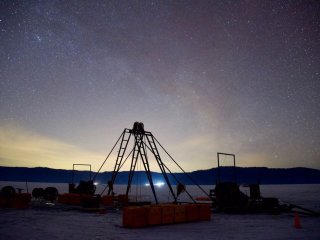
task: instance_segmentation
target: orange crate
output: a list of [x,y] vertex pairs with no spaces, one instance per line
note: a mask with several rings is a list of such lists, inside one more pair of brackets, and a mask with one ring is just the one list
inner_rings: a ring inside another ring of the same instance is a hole
[[74,205],[81,205],[82,196],[79,194],[77,194],[69,193],[68,197],[67,200],[68,198],[67,204]]
[[185,205],[175,205],[174,208],[174,222],[177,223],[181,223],[186,222],[186,209]]
[[161,211],[161,207],[159,206],[148,206],[150,207],[145,207],[147,211],[147,224],[151,226],[154,225],[160,225],[161,223],[161,215],[162,217]]
[[111,206],[113,205],[114,197],[110,195],[106,195],[102,197],[101,201],[103,205],[107,206]]
[[69,195],[71,194],[68,193],[63,194],[59,195],[58,200],[58,202],[64,204],[68,204],[69,200]]
[[187,204],[186,207],[186,221],[189,222],[199,221],[200,210],[199,205],[200,204]]
[[163,205],[161,206],[162,210],[162,224],[170,224],[174,223],[175,211],[175,205]]
[[31,200],[31,194],[29,193],[22,193],[14,195],[14,199],[13,206],[15,208],[28,208]]
[[127,207],[123,209],[123,227],[134,228],[146,227],[147,225],[147,209],[143,207]]
[[211,208],[210,204],[199,204],[199,220],[202,221],[210,221],[211,219]]
[[75,205],[79,205],[81,204],[82,196],[80,194],[70,193],[64,193],[66,194],[59,195],[58,202],[64,204]]

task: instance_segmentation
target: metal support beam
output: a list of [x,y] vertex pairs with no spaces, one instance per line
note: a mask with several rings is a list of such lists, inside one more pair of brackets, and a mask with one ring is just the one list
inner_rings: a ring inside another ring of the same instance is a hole
[[167,174],[165,168],[164,164],[162,161],[153,136],[152,133],[147,133],[146,136],[148,143],[150,147],[150,149],[154,156],[158,164],[162,174],[168,186],[172,196],[173,196],[175,202],[177,202],[177,198],[173,190],[171,185]]
[[155,199],[156,204],[158,204],[158,202],[153,182],[148,159],[147,157],[145,148],[143,143],[143,138],[144,134],[135,134],[135,144],[132,158],[130,170],[128,180],[128,182],[126,194],[128,196],[130,190],[133,177],[136,166],[139,156],[140,156],[151,188]]

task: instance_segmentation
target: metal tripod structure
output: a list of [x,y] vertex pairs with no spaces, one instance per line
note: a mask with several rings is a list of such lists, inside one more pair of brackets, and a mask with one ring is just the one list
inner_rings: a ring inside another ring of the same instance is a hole
[[[148,158],[147,151],[148,149],[150,151],[156,160],[162,174],[172,196],[176,203],[179,194],[175,194],[169,179],[168,173],[173,177],[178,184],[181,184],[179,180],[176,177],[164,163],[161,158],[158,149],[157,145],[159,145],[167,154],[171,159],[189,178],[192,182],[196,185],[208,196],[208,195],[180,166],[170,155],[157,140],[151,132],[145,131],[143,123],[134,122],[133,129],[125,128],[105,160],[98,171],[93,178],[94,179],[100,171],[103,166],[107,160],[111,153],[120,140],[120,145],[113,171],[111,179],[101,194],[101,196],[108,187],[108,195],[114,194],[113,190],[113,186],[116,180],[118,174],[120,170],[131,154],[131,161],[126,192],[126,196],[128,196],[131,186],[137,164],[139,158],[143,164],[144,169],[152,191],[156,204],[158,204],[158,200],[153,181]],[[131,137],[134,141],[133,148],[127,156],[125,157]],[[195,201],[186,189],[185,191],[194,203]]]

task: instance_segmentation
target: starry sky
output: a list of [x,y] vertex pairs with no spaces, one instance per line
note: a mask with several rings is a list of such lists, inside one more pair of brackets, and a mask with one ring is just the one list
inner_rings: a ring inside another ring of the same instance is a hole
[[[301,167],[320,168],[320,5],[319,1],[258,1],[254,0],[240,1],[90,1],[17,1],[5,0],[0,2],[0,166],[46,167],[70,169],[73,163],[91,163],[94,171],[98,169],[124,128],[131,128],[135,121],[143,122],[146,130],[151,131],[174,158],[187,171],[217,167],[216,152],[235,153],[238,166],[262,166],[278,168]],[[115,152],[102,170],[113,169]],[[150,159],[152,170],[158,171],[154,162]],[[170,161],[163,157],[163,161],[170,165]],[[229,165],[227,158],[224,165]]]

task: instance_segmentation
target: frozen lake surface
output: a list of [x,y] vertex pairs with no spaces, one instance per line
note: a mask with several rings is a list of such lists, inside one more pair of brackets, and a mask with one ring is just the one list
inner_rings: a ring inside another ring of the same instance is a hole
[[[138,229],[127,229],[122,227],[122,214],[120,210],[110,211],[105,214],[93,213],[86,213],[74,210],[51,208],[31,208],[26,210],[0,209],[0,239],[80,239],[176,239],[180,238],[187,239],[320,239],[320,217],[312,217],[300,216],[302,228],[298,229],[293,228],[294,218],[293,214],[271,215],[258,214],[256,215],[232,215],[212,213],[211,221],[160,226]],[[265,185],[261,187],[262,195],[268,197],[277,197],[284,201],[299,205],[316,210],[320,211],[320,185]],[[133,186],[131,193],[139,198],[148,198],[152,200],[150,188],[146,186],[140,187]],[[67,192],[67,184],[37,183],[29,183],[29,191],[35,187],[45,187],[54,186],[58,188],[60,192]],[[164,187],[156,190],[161,201],[171,200],[168,190]],[[16,183],[0,182],[0,187],[7,185],[25,188],[25,183]],[[192,195],[197,196],[204,195],[193,186],[186,187]],[[116,186],[115,189],[121,193],[125,190],[125,186]],[[98,185],[97,193],[103,189],[104,185]],[[213,188],[213,186],[202,186],[206,190]],[[186,198],[186,195],[180,198]]]
[[[320,184],[294,184],[290,185],[261,185],[260,187],[262,197],[274,197],[278,198],[284,202],[287,202],[320,211]],[[133,199],[150,201],[154,201],[154,200],[150,186],[138,186],[132,185],[130,195]],[[28,182],[28,189],[31,194],[33,188],[40,187],[44,188],[49,187],[56,187],[60,193],[64,193],[68,192],[68,183],[48,183]],[[155,189],[159,202],[168,202],[173,201],[173,199],[168,188],[165,184],[163,187],[155,186]],[[25,189],[22,191],[26,193],[27,187],[25,182],[0,182],[0,188],[7,185],[10,185],[16,188],[20,188]],[[187,186],[186,189],[193,197],[204,196],[204,193],[196,186]],[[118,194],[124,194],[126,191],[126,185],[114,185],[114,191]],[[101,194],[106,185],[104,184],[98,184],[97,187],[96,194]],[[191,201],[187,194],[183,193],[180,197],[180,201]],[[208,193],[210,189],[214,189],[214,186],[204,185],[202,188]],[[244,187],[240,187],[241,191],[249,195],[249,189]],[[175,185],[172,189],[176,192]],[[103,194],[107,194],[106,190]]]

